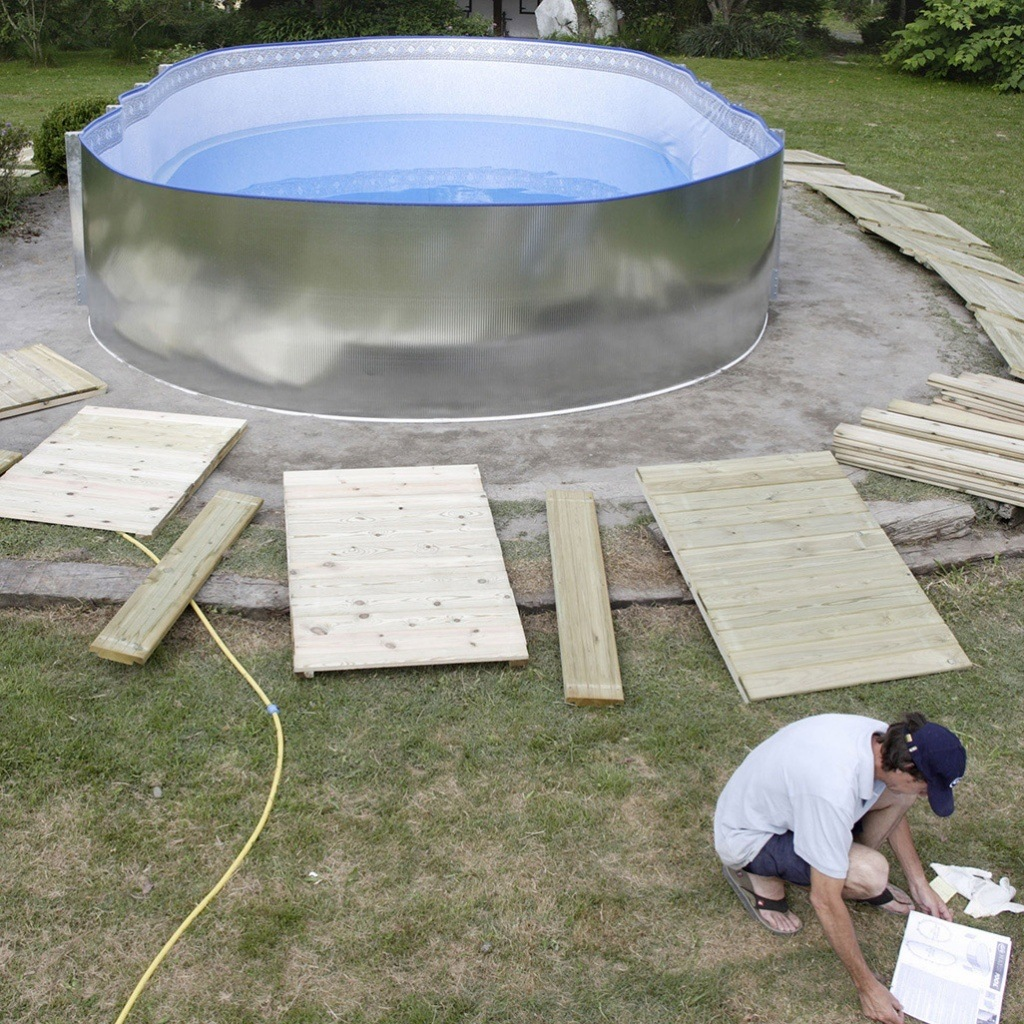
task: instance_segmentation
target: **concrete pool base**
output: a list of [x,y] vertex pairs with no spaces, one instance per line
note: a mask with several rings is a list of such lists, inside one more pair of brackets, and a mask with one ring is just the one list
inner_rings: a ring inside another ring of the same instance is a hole
[[[381,424],[280,414],[179,391],[119,362],[91,339],[85,307],[76,305],[67,195],[58,189],[33,201],[28,215],[39,236],[0,239],[0,349],[44,343],[106,381],[110,389],[93,403],[246,418],[249,426],[238,445],[192,500],[200,505],[222,487],[256,494],[266,501],[261,518],[272,521],[282,510],[281,474],[285,470],[478,462],[490,498],[498,500],[543,499],[547,487],[583,487],[593,490],[600,504],[632,506],[642,501],[634,473],[637,465],[827,449],[836,423],[857,420],[864,406],[885,407],[891,399],[931,400],[925,380],[930,372],[1002,372],[1003,361],[959,299],[938,278],[881,241],[862,234],[848,217],[819,195],[789,186],[784,193],[780,286],[762,342],[745,361],[711,380],[654,398],[598,410],[537,419],[455,424]],[[75,404],[0,421],[0,447],[27,453],[74,413]]]

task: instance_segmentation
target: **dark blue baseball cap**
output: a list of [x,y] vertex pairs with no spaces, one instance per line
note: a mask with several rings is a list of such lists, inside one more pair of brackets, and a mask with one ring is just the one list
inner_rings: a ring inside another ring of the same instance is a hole
[[961,781],[966,769],[966,751],[956,735],[944,727],[935,723],[928,722],[913,733],[905,735],[910,756],[926,782],[929,802],[932,809],[938,816],[947,817],[954,812],[954,788]]

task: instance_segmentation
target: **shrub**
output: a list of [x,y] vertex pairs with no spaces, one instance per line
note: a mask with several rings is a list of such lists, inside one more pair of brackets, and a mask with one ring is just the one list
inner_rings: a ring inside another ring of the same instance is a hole
[[999,91],[1024,91],[1024,0],[927,0],[919,16],[895,35],[893,45],[884,56],[887,62],[907,71],[920,72],[932,77],[973,79],[990,83]]
[[16,222],[19,197],[18,180],[14,173],[18,163],[18,156],[30,140],[30,134],[27,129],[6,122],[0,125],[0,231],[5,231]]
[[887,16],[883,16],[856,22],[860,32],[862,42],[865,47],[874,50],[880,50],[889,45],[894,35],[902,27],[900,22]]
[[325,3],[320,12],[288,6],[272,6],[254,13],[249,33],[252,41],[266,43],[367,36],[408,35],[491,35],[491,23],[478,16],[467,16],[455,0],[407,0],[400,4],[381,5],[375,0],[349,0],[345,3]]
[[53,183],[64,183],[68,180],[64,137],[66,132],[79,130],[104,112],[112,100],[100,98],[68,101],[57,105],[47,114],[34,138],[35,163]]
[[816,25],[799,15],[768,12],[760,15],[735,15],[728,21],[716,19],[709,23],[692,27],[681,35],[679,45],[682,55],[698,57],[741,58],[780,58],[801,56],[814,50],[818,34]]

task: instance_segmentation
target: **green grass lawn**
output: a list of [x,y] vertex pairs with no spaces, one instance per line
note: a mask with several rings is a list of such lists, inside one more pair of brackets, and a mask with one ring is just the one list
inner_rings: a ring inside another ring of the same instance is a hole
[[[170,955],[129,1019],[141,1022],[417,1024],[431,1022],[643,1022],[647,1024],[852,1024],[860,1018],[853,989],[801,893],[794,902],[808,925],[796,939],[774,939],[746,917],[720,875],[709,834],[716,792],[749,747],[795,717],[831,710],[890,718],[918,706],[964,736],[971,758],[954,817],[943,820],[916,808],[913,821],[923,859],[981,866],[1024,883],[1022,783],[1024,715],[1019,699],[1024,569],[989,565],[932,581],[930,593],[977,667],[966,672],[744,705],[693,606],[617,612],[616,621],[627,702],[621,709],[572,709],[562,703],[554,616],[527,617],[530,665],[326,674],[308,682],[291,674],[288,621],[219,616],[217,625],[281,710],[287,763],[279,800],[266,831],[234,880]],[[1,1020],[71,1024],[113,1020],[152,955],[230,862],[258,817],[273,773],[272,725],[257,700],[188,615],[143,669],[101,661],[86,652],[109,611],[0,611],[0,645],[7,655],[0,691],[0,906]],[[874,969],[891,973],[903,929],[898,919],[856,907],[855,926]],[[1004,1020],[1024,1020],[1024,981],[1011,969]],[[981,925],[1024,941],[1024,921],[1005,915]]]

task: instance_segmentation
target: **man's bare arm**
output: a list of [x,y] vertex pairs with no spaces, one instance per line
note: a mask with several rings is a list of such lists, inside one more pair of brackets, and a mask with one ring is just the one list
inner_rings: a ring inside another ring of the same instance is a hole
[[904,816],[889,836],[889,842],[907,880],[911,896],[921,911],[944,920],[951,921],[953,916],[950,910],[928,883],[924,870],[912,838],[908,822]]
[[861,951],[848,910],[842,897],[845,880],[831,878],[811,868],[811,902],[830,944],[848,971],[857,989],[863,1013],[870,1019],[885,1024],[903,1024],[904,1019],[901,1004],[872,973]]

